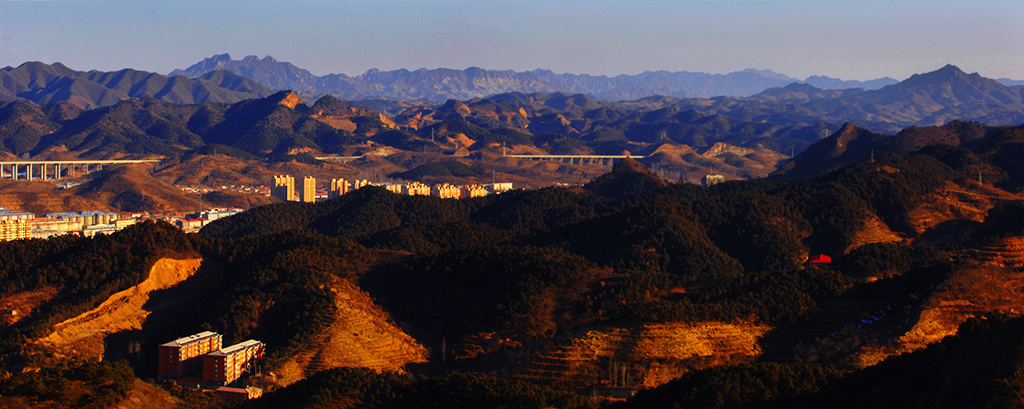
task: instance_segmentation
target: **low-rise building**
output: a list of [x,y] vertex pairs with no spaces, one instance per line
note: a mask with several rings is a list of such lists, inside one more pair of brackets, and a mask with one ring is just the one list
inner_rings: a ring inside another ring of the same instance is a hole
[[192,375],[203,374],[203,361],[202,356],[212,351],[220,350],[222,342],[222,336],[214,332],[207,331],[181,338],[158,346],[158,378],[163,379],[169,379]]
[[484,186],[476,185],[466,185],[461,188],[461,197],[466,198],[483,197],[490,193],[488,191]]
[[225,387],[220,387],[214,390],[214,394],[222,399],[229,404],[231,404],[247,400],[259,398],[263,392],[262,388],[250,387],[241,388]]
[[0,207],[0,241],[5,241],[29,238],[32,238],[32,220],[36,217],[33,213],[17,211],[4,207]]
[[251,371],[263,356],[264,352],[264,343],[254,340],[249,340],[211,352],[203,356],[203,378],[208,384],[221,386],[230,384],[239,378],[245,373]]
[[429,186],[420,182],[413,182],[408,184],[402,185],[400,193],[413,196],[413,195],[417,195],[430,196],[431,190]]
[[441,184],[432,186],[431,195],[437,197],[444,199],[458,199],[462,196],[462,192],[460,188],[456,186],[446,183]]
[[204,218],[191,218],[189,219],[180,219],[175,222],[176,226],[184,231],[189,232],[197,232],[210,221]]
[[708,174],[703,176],[701,180],[701,185],[705,187],[711,186],[725,181],[725,175],[718,175]]
[[495,183],[484,185],[484,188],[493,193],[502,193],[513,189],[513,182],[502,182],[500,183]]

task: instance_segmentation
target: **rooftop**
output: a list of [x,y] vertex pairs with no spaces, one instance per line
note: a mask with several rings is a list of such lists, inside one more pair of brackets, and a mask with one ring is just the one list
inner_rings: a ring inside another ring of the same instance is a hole
[[225,356],[232,355],[241,351],[258,346],[262,345],[262,342],[255,340],[250,339],[221,349],[217,351],[210,352],[208,355],[219,356]]
[[174,341],[170,342],[160,345],[161,346],[183,346],[197,342],[214,337],[219,336],[217,333],[209,331],[205,331],[187,337],[179,338]]

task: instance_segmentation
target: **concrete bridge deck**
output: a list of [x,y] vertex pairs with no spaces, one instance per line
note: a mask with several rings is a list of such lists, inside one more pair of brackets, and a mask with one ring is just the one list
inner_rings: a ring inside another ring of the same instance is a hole
[[554,160],[562,162],[566,162],[572,164],[592,164],[599,163],[608,166],[612,165],[615,161],[627,158],[637,159],[641,159],[645,157],[640,155],[513,155],[509,154],[502,157],[536,160]]
[[[45,161],[20,160],[16,161],[0,161],[0,178],[9,178],[13,180],[35,180],[60,179],[64,177],[74,177],[76,171],[84,174],[101,169],[106,166],[119,164],[157,163],[161,160],[79,160]],[[52,172],[47,172],[52,166]],[[34,172],[38,169],[38,173]]]

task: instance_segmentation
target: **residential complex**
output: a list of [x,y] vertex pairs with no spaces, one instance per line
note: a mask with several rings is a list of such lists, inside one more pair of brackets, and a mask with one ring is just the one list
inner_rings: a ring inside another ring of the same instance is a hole
[[351,192],[370,185],[380,186],[396,194],[431,196],[448,199],[458,199],[478,197],[504,192],[512,189],[512,183],[508,182],[483,185],[470,185],[458,186],[446,183],[431,186],[420,182],[413,182],[402,184],[373,184],[366,180],[355,180],[350,182],[344,179],[331,179],[329,190],[324,194],[316,194],[316,179],[309,176],[304,177],[302,188],[297,196],[294,192],[294,177],[287,175],[277,175],[273,181],[272,196],[284,201],[295,201],[312,202],[316,200],[331,199]]
[[206,331],[163,344],[158,347],[158,379],[171,380],[212,388],[230,385],[247,373],[252,373],[264,355],[264,344],[256,340],[249,340],[222,348],[222,336],[214,332]]
[[32,238],[31,233],[32,227],[31,220],[35,218],[34,214],[26,212],[21,212],[12,210],[5,207],[0,207],[0,241],[13,240],[25,238]]
[[51,213],[38,218],[34,213],[11,210],[0,206],[0,241],[33,238],[47,238],[52,236],[68,234],[78,234],[86,236],[93,236],[99,233],[107,234],[122,229],[135,223],[135,219],[121,219],[117,213],[94,211]]

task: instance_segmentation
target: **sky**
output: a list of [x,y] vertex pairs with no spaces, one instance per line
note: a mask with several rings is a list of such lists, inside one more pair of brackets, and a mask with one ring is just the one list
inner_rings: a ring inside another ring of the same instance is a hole
[[228,53],[236,60],[251,54],[290,62],[319,76],[334,73],[357,75],[369,69],[478,68],[524,71],[540,68],[560,73],[603,75],[636,74],[646,71],[685,71],[721,74],[750,68],[767,69],[800,79],[814,74],[859,81],[888,76],[900,80],[950,64],[986,77],[1024,80],[1024,0],[927,1],[871,0],[677,0],[500,1],[477,0],[291,0],[159,0],[0,0],[0,66],[17,66],[27,61],[60,62],[74,70],[113,70],[131,68],[165,74],[217,54]]

